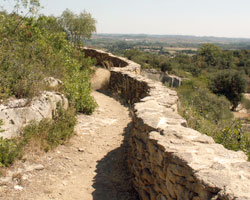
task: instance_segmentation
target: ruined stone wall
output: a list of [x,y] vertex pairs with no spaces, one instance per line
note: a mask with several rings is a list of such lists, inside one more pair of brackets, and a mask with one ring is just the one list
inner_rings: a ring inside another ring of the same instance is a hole
[[139,64],[133,62],[125,58],[112,55],[112,54],[101,50],[97,50],[85,47],[85,48],[82,49],[83,53],[84,51],[85,57],[88,57],[95,58],[98,66],[99,65],[109,68],[117,67],[121,68],[121,71],[130,72],[137,74],[140,74],[141,71],[139,70],[141,69]]
[[144,69],[143,71],[142,69],[141,75],[142,75],[147,78],[162,82],[163,83],[168,83],[169,88],[170,87],[174,87],[176,88],[180,87],[181,83],[182,83],[182,79],[180,77],[173,75],[168,74],[165,72],[161,72],[154,69]]
[[[237,199],[250,199],[250,164],[243,152],[234,152],[226,149],[221,145],[215,143],[213,139],[194,130],[186,127],[186,122],[177,112],[177,106],[178,98],[176,92],[165,87],[160,83],[143,77],[130,72],[135,70],[126,70],[122,68],[112,68],[111,73],[110,88],[113,92],[117,93],[127,101],[133,105],[133,128],[130,134],[129,141],[130,146],[129,151],[129,162],[128,166],[134,177],[133,183],[142,200],[157,200],[176,199],[195,200],[218,199],[222,200]],[[134,68],[133,63],[129,63],[126,68],[130,67]],[[102,53],[96,50],[97,54]]]

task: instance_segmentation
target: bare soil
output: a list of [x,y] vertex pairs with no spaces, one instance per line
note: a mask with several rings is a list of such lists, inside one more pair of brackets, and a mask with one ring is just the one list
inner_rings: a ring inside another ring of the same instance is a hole
[[92,116],[78,115],[78,123],[76,127],[76,134],[66,145],[62,145],[50,152],[41,155],[31,153],[16,163],[7,171],[5,181],[0,181],[0,200],[50,200],[48,199],[60,200],[134,200],[138,199],[137,195],[131,185],[131,176],[127,170],[126,155],[127,148],[126,139],[126,134],[130,127],[130,119],[128,109],[113,99],[101,93],[92,92],[99,106]]

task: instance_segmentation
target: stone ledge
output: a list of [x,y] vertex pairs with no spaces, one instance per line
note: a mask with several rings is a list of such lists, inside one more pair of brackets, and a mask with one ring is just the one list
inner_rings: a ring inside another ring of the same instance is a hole
[[10,101],[7,105],[0,104],[0,119],[2,119],[4,124],[1,128],[4,132],[0,132],[0,137],[7,138],[15,137],[19,135],[21,129],[25,126],[31,121],[40,121],[45,118],[52,118],[56,111],[58,102],[62,105],[64,109],[68,109],[68,101],[66,97],[62,94],[55,92],[44,91],[39,97],[35,97],[29,104],[27,99],[21,99]]

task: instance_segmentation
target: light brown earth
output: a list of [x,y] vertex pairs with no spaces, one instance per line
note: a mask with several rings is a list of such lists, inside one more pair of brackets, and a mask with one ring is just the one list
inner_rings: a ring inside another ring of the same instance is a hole
[[108,87],[109,82],[110,78],[110,74],[111,75],[109,70],[102,68],[100,68],[94,67],[95,73],[92,75],[91,80],[91,85],[93,90],[106,90]]
[[76,127],[76,134],[67,145],[61,145],[53,151],[42,155],[26,155],[24,159],[16,163],[9,172],[5,181],[0,181],[0,200],[49,200],[51,199],[58,200],[138,200],[136,193],[131,186],[131,178],[126,166],[126,139],[124,142],[124,133],[129,129],[130,123],[129,110],[113,99],[103,94],[96,92],[92,92],[99,106],[92,116],[78,115],[78,123]]

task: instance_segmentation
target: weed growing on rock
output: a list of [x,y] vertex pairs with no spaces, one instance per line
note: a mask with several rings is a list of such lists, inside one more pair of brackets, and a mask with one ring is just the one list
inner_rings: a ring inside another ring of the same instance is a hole
[[70,108],[68,110],[64,110],[60,105],[56,115],[52,120],[45,119],[38,123],[32,122],[24,128],[21,138],[10,139],[6,139],[0,138],[0,166],[4,166],[7,167],[11,165],[15,160],[23,156],[24,148],[28,145],[33,141],[36,141],[36,146],[40,148],[46,152],[52,149],[61,144],[67,142],[74,132],[74,127],[76,122],[75,111],[74,109]]

